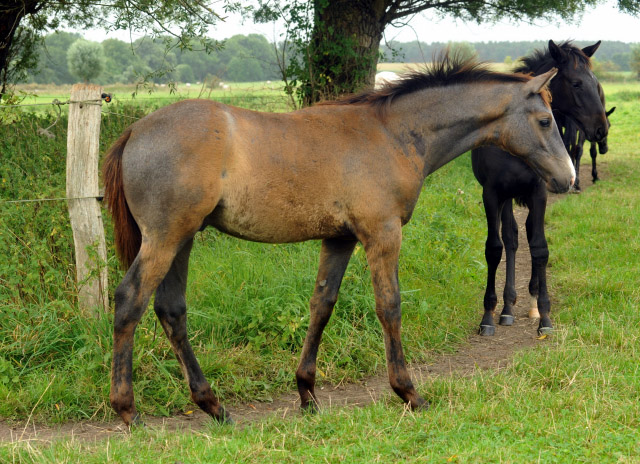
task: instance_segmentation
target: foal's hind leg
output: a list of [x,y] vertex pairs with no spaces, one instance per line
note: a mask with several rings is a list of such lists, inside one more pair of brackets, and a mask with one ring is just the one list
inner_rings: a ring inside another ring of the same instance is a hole
[[132,355],[135,329],[146,309],[151,295],[164,277],[170,267],[175,255],[175,248],[168,245],[164,247],[151,247],[148,241],[143,241],[141,248],[135,260],[115,292],[114,337],[110,402],[113,408],[120,416],[126,424],[130,425],[138,421],[138,417],[134,402],[132,382]]
[[398,278],[398,262],[402,237],[400,221],[386,224],[374,235],[369,235],[362,239],[371,273],[376,303],[376,313],[383,327],[389,380],[393,390],[413,409],[428,407],[428,403],[418,394],[413,385],[406,366],[401,341],[401,302]]
[[154,309],[172,346],[189,386],[193,401],[203,410],[220,422],[227,422],[231,420],[224,409],[219,403],[203,373],[194,354],[187,335],[187,323],[185,295],[187,280],[189,256],[194,239],[190,239],[183,247],[176,257],[168,273],[157,289],[154,304]]
[[552,330],[552,325],[550,317],[550,301],[547,288],[546,279],[546,270],[548,262],[549,253],[544,228],[544,220],[546,209],[547,195],[545,186],[541,184],[540,188],[528,203],[530,211],[526,221],[527,237],[531,254],[532,266],[532,270],[531,279],[529,285],[529,291],[532,298],[537,300],[537,307],[540,319],[538,331],[539,334],[549,334]]
[[309,327],[306,335],[299,365],[296,372],[297,385],[301,400],[301,409],[306,410],[313,410],[317,405],[317,400],[314,391],[317,353],[323,331],[331,315],[338,296],[339,289],[347,266],[357,240],[325,239],[322,244],[319,267],[313,295],[310,302],[310,310],[311,314]]
[[511,326],[514,321],[514,314],[513,309],[516,303],[517,298],[517,294],[515,286],[515,259],[518,246],[518,228],[513,211],[513,201],[510,199],[505,202],[501,215],[502,221],[502,239],[504,243],[506,258],[506,278],[503,296],[504,307],[501,313],[499,323],[502,325]]
[[498,198],[494,192],[490,192],[488,188],[483,189],[483,199],[487,223],[487,239],[485,245],[485,256],[487,264],[487,278],[486,289],[483,302],[484,308],[484,314],[480,325],[479,334],[485,336],[490,336],[495,334],[495,326],[493,320],[494,311],[497,304],[497,297],[495,287],[496,272],[502,257],[503,245],[499,235],[500,212],[505,202]]

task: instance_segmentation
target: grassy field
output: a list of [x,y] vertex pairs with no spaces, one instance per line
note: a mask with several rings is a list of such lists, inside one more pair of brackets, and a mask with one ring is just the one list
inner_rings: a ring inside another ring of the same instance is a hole
[[[311,417],[267,421],[242,428],[215,426],[200,434],[182,434],[136,430],[131,436],[94,444],[65,441],[50,445],[4,444],[0,449],[0,461],[24,462],[392,462],[640,462],[640,377],[639,373],[640,293],[638,289],[640,210],[640,135],[640,85],[605,85],[608,106],[616,105],[601,182],[579,195],[568,196],[552,205],[547,218],[551,257],[550,279],[557,333],[540,348],[518,354],[511,368],[497,372],[479,372],[473,376],[432,379],[417,388],[433,404],[429,411],[415,414],[405,410],[394,396],[363,409],[330,411]],[[208,231],[199,238],[192,261],[188,298],[192,341],[206,373],[226,402],[263,399],[290,387],[307,320],[307,301],[314,282],[318,243],[277,246],[246,243]],[[89,322],[75,315],[73,300],[57,281],[47,283],[46,276],[69,267],[68,251],[58,244],[58,263],[43,256],[36,262],[43,271],[18,293],[8,283],[28,278],[30,271],[0,263],[0,305],[3,316],[0,328],[0,417],[22,420],[33,412],[34,420],[52,422],[87,417],[112,418],[107,402],[110,347],[110,318]],[[429,177],[411,223],[405,227],[400,273],[403,295],[403,340],[410,360],[428,360],[435,351],[453,350],[474,328],[480,313],[485,268],[483,256],[484,222],[480,197],[467,154]],[[319,358],[323,381],[357,380],[382,368],[384,360],[380,329],[373,312],[373,299],[362,249],[356,252],[349,267],[338,306],[328,327]],[[147,414],[165,414],[191,407],[175,361],[151,314],[146,315],[138,331],[135,360],[137,405]],[[14,207],[1,206],[0,246],[12,245],[19,264],[29,267],[29,253],[14,243],[21,217],[43,229],[44,239],[29,235],[22,242],[43,252],[60,233],[36,220],[44,211],[16,212]],[[16,148],[26,183],[35,173],[25,168],[29,150]]]
[[[145,87],[137,87],[132,84],[105,85],[102,92],[111,93],[113,104],[103,106],[103,111],[109,111],[109,108],[118,104],[140,105],[150,110],[187,98],[210,98],[226,104],[264,111],[286,111],[292,109],[291,100],[283,93],[283,83],[278,81],[230,83],[221,82],[212,88],[199,84],[190,85],[179,83],[173,88],[166,85],[157,85],[151,84]],[[69,99],[71,86],[63,86],[32,84],[18,85],[16,89],[23,98],[22,104],[49,103],[57,99],[63,102]],[[45,110],[47,106],[34,108],[41,112]]]

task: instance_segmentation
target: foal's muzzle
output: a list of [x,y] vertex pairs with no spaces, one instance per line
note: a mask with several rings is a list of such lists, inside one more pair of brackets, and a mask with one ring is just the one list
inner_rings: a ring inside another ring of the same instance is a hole
[[549,182],[547,182],[547,188],[550,192],[555,193],[564,193],[568,191],[570,187],[574,185],[575,181],[575,176],[572,176],[570,180],[566,181],[560,181],[555,178],[551,178]]

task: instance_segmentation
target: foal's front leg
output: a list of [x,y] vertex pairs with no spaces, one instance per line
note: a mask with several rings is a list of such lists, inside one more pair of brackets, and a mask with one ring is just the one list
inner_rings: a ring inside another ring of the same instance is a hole
[[401,341],[401,302],[398,278],[398,267],[399,255],[402,237],[400,221],[385,224],[379,232],[362,240],[366,253],[372,279],[376,303],[376,313],[382,325],[384,335],[389,381],[393,390],[413,409],[428,407],[428,403],[418,394],[413,385],[406,366]]
[[537,307],[540,319],[538,331],[540,335],[550,334],[553,329],[550,317],[550,301],[547,288],[546,277],[546,270],[548,262],[549,253],[544,228],[544,220],[547,198],[546,190],[543,186],[540,192],[528,205],[530,211],[526,221],[527,237],[531,254],[532,266],[532,273],[529,285],[529,291],[532,297],[537,297]]
[[342,279],[357,240],[324,239],[322,243],[319,266],[314,292],[310,302],[310,323],[305,339],[300,362],[296,372],[297,385],[301,400],[301,410],[314,410],[317,405],[314,389],[315,383],[317,353],[323,331],[331,315],[337,299]]

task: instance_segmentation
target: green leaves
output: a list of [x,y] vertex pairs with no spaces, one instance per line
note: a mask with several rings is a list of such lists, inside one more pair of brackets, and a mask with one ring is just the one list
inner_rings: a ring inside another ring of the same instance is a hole
[[0,384],[7,385],[11,383],[18,383],[19,379],[18,373],[11,363],[4,358],[0,356]]

